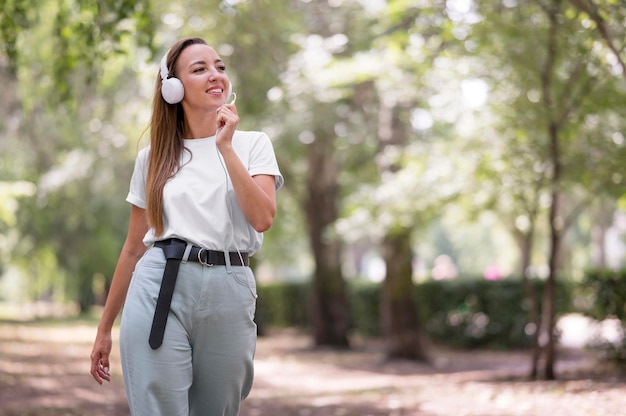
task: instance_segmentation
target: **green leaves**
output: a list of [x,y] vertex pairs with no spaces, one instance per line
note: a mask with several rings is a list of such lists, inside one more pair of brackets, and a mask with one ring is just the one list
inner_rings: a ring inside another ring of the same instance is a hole
[[2,50],[6,56],[8,65],[13,73],[16,69],[16,65],[19,53],[18,42],[19,35],[30,28],[36,22],[33,12],[34,8],[32,2],[28,0],[5,0],[0,6],[0,41],[2,45]]
[[[71,102],[78,97],[77,87],[83,82],[88,84],[96,81],[101,73],[102,63],[113,54],[130,52],[129,46],[134,42],[154,51],[152,41],[155,28],[155,16],[151,16],[151,2],[135,0],[110,0],[106,1],[82,0],[46,1],[26,0],[6,0],[0,8],[0,37],[8,65],[21,80],[25,77],[49,77],[51,81],[45,84],[48,90],[42,95],[52,105]],[[19,73],[17,68],[24,68]]]

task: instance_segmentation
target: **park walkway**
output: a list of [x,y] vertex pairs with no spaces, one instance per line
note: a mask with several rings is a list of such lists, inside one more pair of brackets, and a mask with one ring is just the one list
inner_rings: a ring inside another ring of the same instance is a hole
[[[626,416],[626,384],[619,374],[592,360],[590,354],[578,348],[562,350],[556,372],[562,377],[559,381],[527,382],[524,377],[527,371],[528,357],[526,352],[461,352],[432,347],[432,365],[401,361],[385,362],[378,342],[356,340],[355,351],[311,350],[309,337],[292,330],[281,330],[259,339],[256,363],[256,379],[252,394],[244,403],[241,416],[532,416]],[[117,351],[112,368],[114,379],[110,385],[100,386],[93,382],[88,373],[91,344],[95,331],[95,324],[86,322],[52,323],[0,323],[0,416],[128,416]]]

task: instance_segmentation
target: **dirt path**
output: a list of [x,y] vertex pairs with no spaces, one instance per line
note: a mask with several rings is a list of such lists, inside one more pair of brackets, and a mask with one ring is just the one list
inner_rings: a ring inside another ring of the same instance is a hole
[[[255,386],[251,395],[244,403],[241,416],[542,416],[626,416],[626,380],[612,371],[599,372],[588,354],[576,349],[561,352],[557,370],[562,380],[551,382],[524,382],[528,360],[527,353],[433,351],[433,365],[405,362],[385,362],[376,342],[358,345],[355,351],[345,352],[311,350],[307,337],[292,331],[282,331],[259,339],[257,354]],[[100,386],[91,380],[88,373],[90,349],[96,326],[89,323],[51,324],[33,323],[0,323],[0,416],[129,416],[116,350],[112,371],[114,379],[110,385]]]

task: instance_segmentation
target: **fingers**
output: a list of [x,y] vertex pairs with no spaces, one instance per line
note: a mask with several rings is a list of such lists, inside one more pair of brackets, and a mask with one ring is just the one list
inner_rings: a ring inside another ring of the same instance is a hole
[[104,381],[110,382],[111,381],[108,358],[102,358],[98,353],[94,351],[91,355],[91,370],[90,372],[95,381],[102,385]]
[[100,378],[108,382],[110,382],[111,381],[110,372],[108,364],[99,364],[98,369],[98,374]]
[[91,361],[91,367],[90,372],[95,381],[101,384],[105,381],[110,382],[111,378],[109,372],[110,365],[109,362],[109,357],[112,345],[110,330],[109,332],[102,332],[98,331],[90,357]]
[[104,381],[110,382],[111,380],[109,367],[101,363],[99,363],[92,367],[91,374],[95,381],[102,385]]
[[[228,140],[227,137],[231,137],[235,130],[239,122],[239,119],[235,105],[229,104],[225,104],[218,108],[217,113],[217,133],[219,137],[219,141]],[[223,130],[228,132],[225,137],[224,134],[220,134]]]
[[238,124],[239,118],[236,109],[233,105],[224,105],[217,110],[217,114],[218,120],[223,122],[223,124],[228,124],[228,122]]
[[224,113],[231,113],[236,116],[238,114],[236,106],[233,104],[224,104],[217,109],[217,114]]

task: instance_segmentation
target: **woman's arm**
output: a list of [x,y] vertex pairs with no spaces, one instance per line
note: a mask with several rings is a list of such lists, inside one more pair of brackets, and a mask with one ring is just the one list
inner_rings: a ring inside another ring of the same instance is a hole
[[91,356],[91,373],[94,379],[100,384],[105,380],[110,382],[109,367],[109,357],[112,347],[111,333],[114,322],[124,303],[133,271],[137,262],[146,251],[146,247],[143,242],[143,238],[149,228],[147,222],[144,209],[132,205],[129,226],[127,236],[119,257],[98,329]]
[[275,178],[271,175],[256,175],[252,177],[235,152],[232,146],[232,139],[239,121],[235,104],[226,104],[218,110],[217,122],[218,126],[216,144],[223,158],[240,206],[247,220],[257,232],[264,232],[272,226],[276,211],[276,201],[275,197],[276,191]]
[[263,232],[268,230],[272,226],[276,211],[276,203],[275,198],[276,192],[274,176],[268,175],[256,175],[252,178],[249,173],[231,147],[228,151],[219,150],[222,154],[240,206],[247,220],[257,232]]

